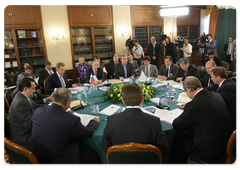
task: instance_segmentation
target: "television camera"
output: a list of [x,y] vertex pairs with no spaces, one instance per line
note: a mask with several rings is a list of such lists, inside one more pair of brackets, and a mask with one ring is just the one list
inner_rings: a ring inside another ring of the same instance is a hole
[[205,48],[205,43],[208,42],[208,36],[207,34],[206,36],[204,32],[203,35],[200,36],[197,40],[198,44],[200,48]]

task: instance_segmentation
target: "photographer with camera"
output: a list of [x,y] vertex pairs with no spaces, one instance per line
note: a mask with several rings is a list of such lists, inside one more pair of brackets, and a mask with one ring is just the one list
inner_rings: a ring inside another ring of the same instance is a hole
[[183,57],[186,57],[189,61],[190,64],[191,62],[191,58],[192,50],[192,46],[189,42],[189,37],[185,36],[184,39],[184,43],[182,48],[178,48],[183,51]]
[[206,51],[206,53],[211,50],[215,51],[214,52],[215,57],[218,57],[217,48],[217,41],[212,39],[212,35],[211,34],[207,34],[208,38],[208,42],[204,43],[207,45],[205,45]]
[[142,46],[139,44],[137,39],[133,39],[132,41],[134,46],[132,49],[132,51],[134,58],[138,63],[139,68],[141,65],[141,60],[143,56],[144,58],[144,52]]

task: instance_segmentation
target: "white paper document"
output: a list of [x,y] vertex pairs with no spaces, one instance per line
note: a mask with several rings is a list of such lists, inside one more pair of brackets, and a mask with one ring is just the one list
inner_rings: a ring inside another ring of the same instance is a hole
[[158,104],[159,104],[160,98],[158,97],[156,97],[149,100],[153,103]]
[[185,92],[181,93],[180,93],[178,97],[177,102],[183,103],[187,103],[191,101],[192,99],[189,98]]
[[172,114],[178,117],[179,116],[183,113],[183,110],[178,108],[175,109],[170,111]]
[[110,116],[111,115],[117,112],[120,108],[120,106],[112,104],[113,105],[111,105],[107,107],[98,113]]
[[81,121],[81,123],[85,126],[87,126],[90,121],[96,117],[97,116],[94,116],[86,114],[81,114],[74,112],[73,115],[80,117]]
[[107,91],[109,87],[105,86],[100,87],[98,88],[103,91]]
[[69,88],[67,89],[73,94],[77,94],[78,92],[82,92],[84,87],[80,86],[82,87]]
[[147,77],[142,70],[140,77],[139,78],[140,83],[141,82],[146,82],[147,81]]
[[159,88],[157,87],[165,86],[165,84],[163,84],[159,83],[155,85],[152,85],[152,87]]

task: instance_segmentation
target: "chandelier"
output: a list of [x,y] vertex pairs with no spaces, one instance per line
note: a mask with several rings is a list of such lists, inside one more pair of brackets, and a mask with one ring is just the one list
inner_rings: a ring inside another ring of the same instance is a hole
[[237,4],[235,3],[217,3],[218,10],[219,9],[237,9]]

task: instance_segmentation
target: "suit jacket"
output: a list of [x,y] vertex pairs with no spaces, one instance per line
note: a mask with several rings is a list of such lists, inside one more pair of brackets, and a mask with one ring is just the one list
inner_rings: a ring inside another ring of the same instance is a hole
[[165,136],[164,132],[162,132],[162,128],[160,119],[154,116],[145,113],[139,108],[127,108],[124,112],[107,117],[107,124],[104,131],[102,142],[102,148],[105,152],[110,146],[115,145],[123,144],[131,142],[139,143],[144,144],[151,144],[157,146],[161,150],[163,155],[168,155],[168,145]]
[[[100,81],[104,82],[106,78],[104,74],[103,69],[99,68],[98,68],[97,72],[97,76],[95,76],[99,79],[97,80],[102,80]],[[88,83],[89,83],[90,78],[91,74],[94,75],[94,73],[92,67],[86,71],[85,82]]]
[[190,154],[201,160],[205,161],[209,163],[217,163],[226,160],[226,148],[228,140],[231,134],[230,125],[230,119],[225,102],[220,96],[220,95],[214,92],[209,92],[204,89],[196,94],[193,100],[186,104],[183,113],[173,121],[173,126],[175,130],[187,130],[191,132],[190,136],[192,140],[187,144],[185,142],[185,146],[187,146]]
[[[62,87],[60,80],[58,76],[57,72],[55,73],[50,76],[49,77],[47,81],[47,88],[48,94],[50,94],[55,91],[53,90],[56,88]],[[66,74],[64,74],[63,77],[64,81],[66,85],[66,88],[72,87],[71,83],[68,82],[68,79]]]
[[37,107],[34,102],[30,99],[31,101],[31,105],[30,102],[28,100],[22,93],[18,92],[15,96],[11,104],[11,106],[9,112],[9,123],[11,134],[10,140],[15,143],[20,145],[29,150],[31,150],[31,118],[36,107]]
[[[151,60],[151,64],[153,64],[157,66],[158,68],[158,64],[161,56],[161,45],[157,42],[156,41],[155,50],[155,55],[153,55],[153,45],[152,43],[148,44],[147,51],[148,56],[150,56]],[[156,58],[156,60],[153,60],[152,57],[155,56]]]
[[[109,78],[110,78],[110,74],[112,77],[112,78],[116,78],[116,75],[112,75],[115,73],[115,62],[114,64],[113,60],[111,60],[108,65],[107,68],[107,70]],[[120,63],[120,60],[117,62]]]
[[[132,60],[133,63],[130,63],[128,60],[129,63],[133,65],[133,68],[135,76],[139,75],[139,69],[138,62],[136,60]],[[137,72],[134,71],[137,69]]]
[[[119,77],[125,77],[124,74],[124,69],[122,65],[122,63],[118,63],[115,68],[115,70],[116,78],[119,79]],[[127,63],[127,67],[126,65],[127,69],[127,77],[129,77],[134,76],[134,72],[133,65],[131,63]]]
[[[192,65],[190,63],[187,71],[187,76],[194,76],[198,78],[200,81],[201,79],[197,69]],[[185,76],[185,71],[180,67],[179,66],[178,71],[176,78],[179,77],[183,77],[183,79],[182,79],[183,81],[186,77]]]
[[[172,63],[170,67],[169,77],[167,77],[167,80],[175,80],[176,76],[178,72],[178,66]],[[159,71],[159,75],[167,76],[166,75],[166,66],[167,65],[163,64],[160,69]],[[170,75],[171,72],[172,75]]]
[[[39,71],[39,80],[38,85],[43,88],[44,88],[44,80],[51,75],[49,73],[45,68]],[[56,70],[55,67],[54,69],[53,67],[52,70],[55,74]]]
[[228,112],[230,116],[231,120],[232,128],[232,130],[235,130],[236,128],[236,83],[230,79],[224,79],[226,80],[222,83],[221,87],[218,88],[217,92],[221,95],[225,102],[227,106]]
[[[211,80],[211,76],[208,74],[206,74],[201,80],[201,82],[202,86],[208,90],[209,91],[216,91],[218,87],[218,85],[217,84],[213,84],[215,83]],[[210,80],[210,85],[208,88],[209,78]]]
[[165,55],[166,57],[168,55],[172,57],[173,61],[173,63],[177,64],[176,63],[177,57],[177,51],[176,47],[173,43],[169,42],[170,43],[165,46],[166,50]]
[[3,86],[7,86],[8,87],[12,85],[12,79],[11,81],[10,77],[8,77],[7,73],[2,73],[2,84]]
[[[150,68],[150,76],[152,76],[157,77],[158,73],[157,67],[155,65],[149,64]],[[141,75],[142,70],[146,76],[145,69],[145,65],[141,65],[139,71],[139,75]]]
[[91,120],[86,127],[81,123],[80,118],[76,116],[71,114],[71,112],[67,112],[60,106],[54,103],[50,106],[43,107],[36,109],[31,120],[32,122],[32,151],[40,163],[81,163],[80,157],[81,153],[79,151],[80,144],[79,143],[80,138],[91,137],[98,124],[95,120]]
[[209,43],[211,44],[206,44],[206,54],[209,50],[213,50],[214,52],[214,56],[217,57],[218,57],[217,48],[217,41],[212,39],[213,40]]

